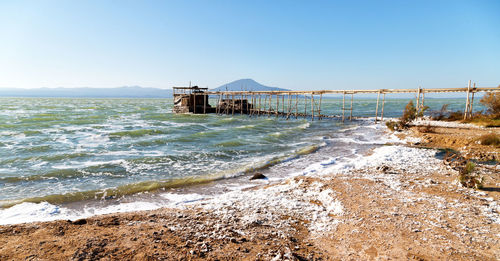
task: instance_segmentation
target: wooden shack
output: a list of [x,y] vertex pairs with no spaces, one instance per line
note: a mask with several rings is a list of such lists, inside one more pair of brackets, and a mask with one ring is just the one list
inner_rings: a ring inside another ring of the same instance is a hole
[[253,110],[253,104],[249,103],[247,99],[242,99],[237,97],[234,99],[221,99],[218,105],[218,111],[222,113],[222,114],[227,113],[235,113],[246,114],[250,114],[250,111]]
[[208,88],[201,88],[197,86],[191,87],[173,87],[173,94],[174,102],[173,113],[193,113],[198,114],[211,113],[215,113],[215,108],[211,107],[209,103],[209,95],[205,92],[207,92]]

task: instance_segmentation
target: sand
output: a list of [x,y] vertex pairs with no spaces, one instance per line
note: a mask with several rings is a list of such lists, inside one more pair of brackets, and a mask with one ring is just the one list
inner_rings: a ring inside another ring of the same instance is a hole
[[416,127],[402,135],[411,136],[409,145],[382,146],[369,154],[338,165],[335,161],[325,163],[312,174],[297,176],[276,184],[259,186],[181,205],[176,208],[98,216],[76,221],[56,221],[0,226],[0,260],[97,260],[359,260],[500,260],[500,254],[500,188],[499,170],[491,166],[479,164],[478,169],[485,178],[485,190],[481,191],[462,187],[457,182],[457,172],[443,163],[436,148],[451,147],[481,157],[498,157],[497,149],[475,143],[473,136],[492,129],[476,129],[440,127],[432,133],[420,133]]

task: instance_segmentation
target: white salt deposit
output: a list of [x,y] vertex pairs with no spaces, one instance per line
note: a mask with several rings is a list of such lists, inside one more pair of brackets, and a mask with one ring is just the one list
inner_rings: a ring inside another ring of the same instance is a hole
[[225,220],[230,220],[236,217],[241,217],[243,224],[249,226],[253,224],[269,225],[276,224],[288,225],[280,221],[287,216],[293,216],[311,221],[309,225],[310,230],[316,232],[323,232],[330,231],[338,221],[331,215],[341,215],[343,212],[343,205],[333,197],[333,191],[328,189],[322,190],[322,184],[316,183],[309,186],[304,186],[302,180],[297,181],[292,179],[284,183],[266,188],[256,190],[244,191],[235,191],[224,194],[202,202],[197,202],[193,206],[203,208]]
[[473,124],[465,123],[454,122],[440,121],[436,121],[428,119],[418,119],[414,121],[413,120],[412,125],[428,125],[436,127],[442,127],[461,128],[475,128],[479,129],[484,127],[481,127]]

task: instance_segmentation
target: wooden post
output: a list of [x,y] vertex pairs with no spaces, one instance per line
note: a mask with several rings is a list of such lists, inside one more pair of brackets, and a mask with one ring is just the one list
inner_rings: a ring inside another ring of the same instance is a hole
[[244,114],[243,113],[243,93],[240,93],[240,115]]
[[295,95],[295,119],[297,119],[297,117],[299,114],[299,96],[297,95]]
[[350,119],[348,120],[352,121],[353,107],[353,98],[354,92],[352,92],[351,95],[350,111]]
[[290,93],[288,93],[287,98],[287,112],[286,119],[288,120],[290,115],[291,109],[291,100]]
[[260,116],[261,106],[261,94],[259,94],[259,99],[258,112],[258,116]]
[[314,93],[311,93],[311,110],[312,114],[311,116],[311,120],[314,121],[314,112],[315,114],[314,109]]
[[466,104],[464,116],[464,120],[467,119],[467,115],[469,106],[469,98],[470,94],[471,80],[469,80],[468,84],[467,93]]
[[220,100],[220,95],[217,95],[216,110],[216,115],[220,114],[219,113],[219,108],[218,103],[219,105],[218,101]]
[[254,95],[252,94],[250,94],[252,107],[250,110],[249,105],[247,105],[247,106],[248,109],[246,109],[251,111],[249,113],[251,117],[254,111],[254,110],[253,106],[255,105],[254,99]]
[[234,116],[235,108],[235,101],[234,92],[232,95],[231,101],[232,99],[232,116]]
[[269,106],[268,113],[268,117],[270,117],[272,106],[271,102],[272,104],[272,95],[273,94],[269,95]]
[[276,118],[278,118],[279,114],[279,96],[277,93],[276,98],[276,110],[275,115],[276,113]]
[[417,91],[416,106],[416,113],[417,115],[415,116],[418,116],[420,108],[420,98],[421,88],[420,85]]
[[322,93],[320,93],[320,99],[319,103],[318,112],[319,120],[321,120],[321,112],[322,98]]
[[307,96],[308,95],[304,94],[304,117],[307,117]]
[[285,113],[284,107],[285,103],[284,105],[284,95],[282,95],[282,112],[284,117],[284,111]]
[[376,109],[375,122],[379,121],[378,120],[378,112],[379,102],[380,94],[380,90],[378,91],[377,100]]
[[381,121],[383,121],[384,112],[385,102],[385,97],[386,93],[384,91],[383,96],[382,108],[381,113]]
[[208,97],[205,92],[204,97],[204,103],[203,114],[206,114],[206,100]]
[[193,92],[193,106],[194,104],[193,109],[193,114],[196,114],[196,92]]
[[422,89],[422,99],[421,108],[420,108],[422,112],[422,117],[423,115],[424,109],[425,95],[425,91],[426,90]]
[[343,93],[343,98],[342,113],[342,120],[344,123],[345,117],[345,96],[346,92],[344,90]]
[[469,114],[472,119],[473,110],[474,100],[475,91],[476,87],[476,83],[474,83],[472,93],[471,102],[469,108]]

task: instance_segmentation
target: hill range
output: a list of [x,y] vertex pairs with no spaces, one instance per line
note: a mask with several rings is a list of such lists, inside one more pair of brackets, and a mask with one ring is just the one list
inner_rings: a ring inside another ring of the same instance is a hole
[[[135,86],[123,86],[125,87],[109,88],[92,88],[88,87],[74,88],[45,88],[26,89],[12,88],[0,88],[0,97],[58,97],[81,98],[172,98],[172,89],[165,89],[145,87]],[[265,86],[251,79],[241,79],[220,86],[220,87],[211,89],[215,91],[238,91],[242,90],[255,91],[287,90],[281,88]]]

